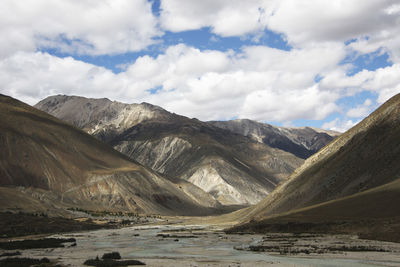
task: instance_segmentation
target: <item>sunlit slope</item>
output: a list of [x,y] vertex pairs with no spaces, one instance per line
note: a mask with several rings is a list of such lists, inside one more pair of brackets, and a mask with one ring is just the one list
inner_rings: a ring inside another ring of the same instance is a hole
[[[127,157],[105,144],[82,131],[64,122],[21,102],[0,94],[0,186],[13,190],[19,194],[28,194],[46,205],[52,205],[56,208],[78,207],[102,210],[126,210],[144,213],[171,214],[208,214],[216,211],[219,206],[218,202],[190,183],[177,179],[174,183],[134,162]],[[2,198],[2,208],[9,207],[13,205],[18,209],[19,203],[15,203],[12,199]],[[21,201],[21,208],[28,201]],[[29,199],[22,196],[18,199]]]

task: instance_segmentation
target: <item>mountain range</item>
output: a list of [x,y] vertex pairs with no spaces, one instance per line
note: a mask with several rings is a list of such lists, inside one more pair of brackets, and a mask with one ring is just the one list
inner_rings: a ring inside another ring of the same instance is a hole
[[340,133],[335,131],[329,131],[315,128],[307,127],[292,128],[288,127],[278,127],[268,124],[254,121],[247,119],[236,119],[238,120],[224,121],[210,121],[209,123],[213,125],[242,135],[247,136],[256,141],[266,144],[271,147],[280,149],[291,153],[300,158],[305,159],[319,151],[323,147],[330,142],[336,137],[340,135]]
[[350,233],[369,238],[393,241],[400,241],[400,208],[397,204],[400,198],[400,93],[389,100],[361,122],[343,134],[311,128],[286,128],[245,120],[203,122],[175,114],[148,103],[125,104],[105,99],[91,99],[73,96],[51,96],[38,103],[35,108],[9,97],[0,95],[0,205],[3,210],[32,210],[65,215],[68,208],[77,207],[92,210],[109,210],[171,215],[207,215],[224,213],[246,206],[250,206],[218,218],[222,220],[240,223],[227,232],[247,231],[264,232],[278,231],[297,232]]
[[[266,124],[243,120],[243,124],[235,127],[229,127],[238,124],[234,121],[228,122],[204,122],[171,113],[159,107],[147,103],[135,104],[126,104],[106,99],[91,99],[74,96],[57,95],[49,97],[39,102],[35,107],[72,124],[80,128],[112,146],[132,159],[171,179],[178,178],[194,184],[213,196],[215,200],[224,205],[245,205],[256,204],[268,194],[296,168],[302,164],[304,158],[319,149],[322,145],[330,142],[336,136],[318,132],[310,128],[304,129],[279,128]],[[257,131],[261,139],[254,138]]]
[[65,210],[69,208],[77,208],[91,210],[127,211],[139,213],[175,215],[200,215],[218,213],[221,206],[213,197],[191,183],[177,178],[170,180],[143,166],[83,131],[15,99],[0,94],[0,177],[0,205],[3,210],[14,210],[41,211],[46,213],[65,214]]

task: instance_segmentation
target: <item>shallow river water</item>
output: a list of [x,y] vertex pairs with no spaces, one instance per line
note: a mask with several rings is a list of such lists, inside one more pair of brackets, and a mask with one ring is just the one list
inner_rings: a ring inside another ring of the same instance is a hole
[[179,226],[167,225],[163,226],[138,226],[119,229],[104,230],[58,235],[54,237],[75,237],[77,245],[63,248],[51,249],[41,249],[27,250],[23,252],[23,256],[44,257],[57,260],[64,265],[75,266],[82,266],[85,259],[100,257],[107,252],[119,251],[123,259],[137,259],[149,266],[260,266],[340,266],[346,267],[367,266],[400,266],[400,258],[396,254],[383,252],[376,258],[376,254],[365,252],[354,257],[350,257],[345,253],[334,255],[304,255],[290,256],[272,255],[267,252],[256,252],[233,249],[237,247],[256,243],[264,237],[260,235],[227,235],[218,230],[204,228],[204,226]]

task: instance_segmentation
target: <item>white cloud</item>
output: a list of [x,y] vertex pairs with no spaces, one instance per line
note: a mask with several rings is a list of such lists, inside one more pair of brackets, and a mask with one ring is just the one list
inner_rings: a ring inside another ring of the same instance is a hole
[[0,46],[0,58],[6,57],[17,51],[34,51],[40,47],[55,48],[67,53],[100,54],[114,54],[140,50],[155,42],[152,38],[162,35],[157,26],[157,20],[151,12],[151,4],[145,0],[88,0],[82,1],[42,0],[27,0],[21,1],[5,0],[1,2],[0,17],[0,32],[2,39]]
[[328,92],[320,91],[317,85],[309,88],[304,88],[296,90],[283,90],[279,91],[269,90],[264,90],[256,91],[248,95],[244,104],[241,118],[242,117],[250,117],[259,120],[264,120],[266,119],[276,121],[289,121],[301,118],[318,120],[323,119],[328,115],[339,110],[335,103],[338,98],[337,94]]
[[299,44],[314,42],[335,41],[341,42],[358,37],[378,33],[389,28],[395,28],[398,23],[397,18],[388,14],[385,10],[398,1],[392,0],[358,0],[348,1],[344,0],[330,1],[312,0],[308,1],[286,0],[276,2],[273,15],[269,18],[268,25],[272,30],[285,33],[290,43]]
[[363,104],[359,105],[354,108],[349,109],[346,114],[347,117],[356,118],[361,118],[365,117],[371,113],[372,109],[371,104],[372,106],[372,102],[371,99],[366,99]]
[[[296,119],[322,119],[339,109],[335,102],[343,96],[351,96],[366,90],[378,94],[377,103],[381,103],[400,91],[400,16],[398,3],[393,0],[311,1],[283,0],[226,0],[188,1],[166,0],[161,1],[161,16],[159,20],[151,12],[151,3],[144,0],[62,1],[35,0],[17,1],[5,0],[0,11],[0,34],[7,37],[0,44],[0,91],[33,104],[47,95],[59,93],[84,95],[90,97],[104,97],[127,102],[147,101],[164,107],[177,113],[206,120],[245,117],[259,120],[292,121]],[[41,47],[54,48],[70,53],[109,54],[141,50],[156,41],[152,38],[162,35],[162,30],[180,31],[210,27],[214,37],[219,43],[225,40],[219,36],[236,36],[257,38],[266,28],[282,34],[293,47],[290,52],[263,46],[244,46],[239,52],[231,51],[200,50],[183,44],[167,47],[163,53],[156,57],[146,55],[138,58],[134,63],[120,65],[122,73],[116,74],[107,69],[70,58],[60,58],[36,51]],[[349,78],[346,73],[353,65],[340,63],[349,55],[370,53],[377,51],[388,52],[394,65],[373,71],[364,70]],[[350,119],[364,116],[373,108],[370,104],[342,110]],[[344,129],[354,121],[346,119],[326,126]],[[148,90],[158,88],[157,94],[151,94]],[[314,77],[322,77],[321,81],[316,82]],[[343,43],[349,39],[354,40],[349,44]]]
[[243,59],[237,59],[239,60],[238,64],[243,68],[255,68],[259,70],[264,70],[266,69],[271,70],[295,72],[318,72],[323,73],[337,68],[338,63],[345,58],[346,54],[343,44],[337,43],[325,43],[319,46],[310,47],[303,49],[293,49],[290,51],[275,49],[265,46],[249,46],[243,48]]
[[353,95],[356,93],[363,91],[368,91],[378,93],[377,103],[381,104],[396,94],[400,92],[400,64],[392,64],[394,65],[378,69],[374,71],[363,70],[353,76],[347,76],[344,69],[339,68],[331,72],[326,74],[325,78],[321,82],[321,87],[325,90],[345,90],[348,95]]
[[117,98],[121,91],[128,88],[126,80],[120,79],[113,73],[109,70],[76,60],[70,57],[60,58],[44,53],[38,52],[34,53],[20,52],[4,60],[0,61],[0,83],[1,93],[15,97],[31,104],[35,103],[40,99],[52,94],[69,94],[84,95],[90,97],[100,97],[103,93],[109,97],[113,98]]
[[375,91],[379,94],[377,102],[381,104],[397,93],[400,93],[400,62],[399,64],[395,64],[389,67],[381,68],[377,69],[376,71],[372,71],[368,72],[370,78],[366,80],[361,86],[367,90]]
[[322,126],[323,129],[332,130],[340,132],[344,132],[346,131],[358,123],[359,123],[359,121],[347,120],[346,119],[342,120],[338,118],[335,119],[329,122],[324,123]]
[[265,29],[265,16],[261,0],[251,0],[247,1],[235,0],[228,1],[204,0],[205,1],[189,0],[182,1],[176,0],[163,0],[161,3],[161,24],[164,29],[176,32],[190,30],[199,29],[203,27],[211,27],[213,32],[222,36],[239,36],[259,31]]
[[[185,5],[180,5],[177,0],[162,0],[161,25],[166,29],[177,31],[210,27],[215,34],[223,36],[244,36],[250,34],[259,35],[266,28],[284,35],[286,39],[294,48],[291,52],[292,57],[285,57],[286,52],[263,47],[244,49],[244,60],[239,60],[245,70],[250,63],[252,70],[262,72],[270,65],[269,72],[265,74],[271,79],[266,85],[273,86],[282,86],[286,81],[286,89],[295,86],[305,88],[309,88],[313,86],[308,75],[318,75],[323,78],[318,89],[349,96],[365,90],[379,93],[378,103],[381,103],[400,91],[398,74],[400,61],[400,16],[398,0],[385,0],[323,1],[319,0],[301,1],[296,0],[246,1],[233,2],[229,1],[185,1]],[[338,56],[367,54],[378,51],[388,53],[394,66],[372,71],[364,70],[351,77],[347,76],[346,72],[355,66],[351,64],[339,65]],[[236,12],[241,14],[241,24],[246,24],[248,28],[238,27],[235,17]],[[352,110],[349,114],[355,116],[357,112],[361,114],[367,112],[364,106],[363,110]],[[271,75],[274,67],[278,69],[278,74]],[[223,19],[225,27],[219,27]],[[282,66],[288,69],[281,73]],[[294,71],[302,68],[309,71]],[[350,44],[345,45],[345,41],[350,40]],[[275,79],[280,81],[276,83],[271,81]],[[332,54],[327,53],[331,49]]]
[[[245,117],[260,120],[293,120],[297,118],[320,119],[337,110],[335,103],[339,96],[337,92],[326,91],[315,85],[314,78],[317,74],[327,72],[334,68],[345,55],[339,47],[331,46],[322,48],[286,51],[281,51],[267,47],[251,46],[246,47],[239,54],[232,51],[223,52],[210,50],[201,50],[181,44],[170,47],[162,54],[155,58],[147,56],[140,57],[123,72],[115,74],[106,69],[69,58],[60,58],[44,53],[34,53],[20,52],[0,62],[0,87],[6,93],[33,104],[48,95],[61,93],[83,95],[91,97],[106,97],[127,102],[138,102],[145,101],[159,105],[177,113],[205,120]],[[151,94],[148,90],[154,88],[161,88],[157,94]],[[314,57],[321,58],[317,62]]]
[[157,94],[147,96],[145,100],[164,107],[174,112],[205,120],[224,119],[235,117],[245,117],[260,120],[290,120],[298,118],[319,119],[337,110],[334,102],[339,98],[339,93],[325,92],[315,85],[314,78],[317,74],[333,69],[342,60],[345,55],[340,45],[330,45],[323,48],[319,47],[301,50],[283,51],[267,47],[253,46],[244,47],[242,52],[235,54],[232,50],[224,53],[216,51],[203,51],[183,45],[177,45],[167,49],[166,53],[155,58],[145,57],[139,58],[128,70],[126,75],[147,80],[153,88],[162,84],[163,90]]
[[400,58],[400,34],[399,5],[397,0],[354,0],[350,1],[344,0],[327,1],[315,0],[302,1],[294,0],[252,0],[248,1],[234,0],[209,0],[205,1],[189,0],[184,1],[172,0],[161,0],[161,24],[164,29],[176,32],[210,27],[213,33],[222,36],[245,36],[251,34],[258,36],[266,29],[283,34],[288,42],[295,47],[302,48],[311,45],[315,46],[326,42],[336,42],[341,43],[351,40],[356,40],[349,46],[361,53],[372,52],[382,47],[388,51],[392,59],[398,62]]

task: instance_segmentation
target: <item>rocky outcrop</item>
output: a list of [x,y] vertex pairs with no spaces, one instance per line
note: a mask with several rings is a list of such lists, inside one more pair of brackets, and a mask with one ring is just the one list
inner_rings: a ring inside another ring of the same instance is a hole
[[192,147],[191,143],[181,138],[174,136],[167,136],[156,140],[140,140],[136,141],[134,140],[130,141],[124,140],[115,145],[115,148],[125,154],[142,164],[149,167],[154,170],[161,173],[166,173],[168,169],[175,168],[174,165],[181,164],[178,162],[184,162],[182,155],[188,155],[193,147]]

